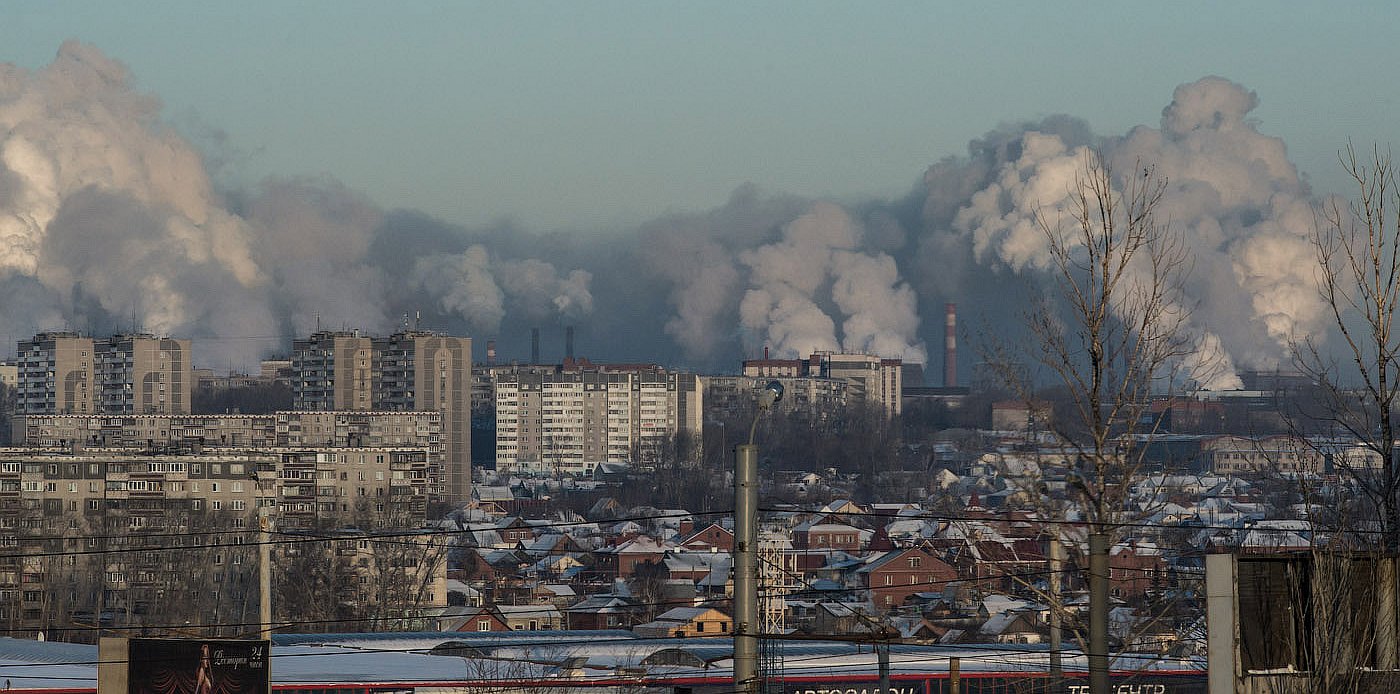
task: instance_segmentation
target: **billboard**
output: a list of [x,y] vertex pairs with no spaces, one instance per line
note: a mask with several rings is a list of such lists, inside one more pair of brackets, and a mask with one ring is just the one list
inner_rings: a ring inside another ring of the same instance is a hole
[[131,638],[128,644],[127,694],[269,694],[269,643],[263,640],[177,639]]

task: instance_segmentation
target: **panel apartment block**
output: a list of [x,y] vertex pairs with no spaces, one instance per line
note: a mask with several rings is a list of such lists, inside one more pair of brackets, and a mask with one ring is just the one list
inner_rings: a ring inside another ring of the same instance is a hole
[[601,462],[648,462],[654,460],[659,450],[679,433],[699,434],[703,421],[703,398],[699,378],[693,374],[671,373],[658,368],[612,371],[604,369],[541,373],[536,370],[497,374],[494,388],[497,424],[497,466],[499,470],[587,474]]
[[743,362],[743,375],[752,378],[773,378],[787,384],[787,379],[810,378],[830,379],[846,384],[846,395],[851,403],[862,402],[879,409],[891,418],[902,412],[902,361],[898,359],[887,359],[872,355],[817,352],[804,359],[772,359],[750,360]]
[[309,338],[293,340],[292,376],[293,409],[319,411],[346,410],[373,410],[372,390],[373,374],[373,347],[371,338],[359,336],[358,331],[323,331],[312,334]]
[[446,336],[424,331],[405,331],[385,337],[365,337],[357,331],[322,332],[295,341],[292,360],[293,406],[296,410],[328,412],[356,411],[397,412],[434,412],[440,416],[441,456],[439,487],[443,500],[464,501],[470,496],[471,378],[471,338]]
[[53,332],[39,334],[18,344],[18,411],[23,414],[181,414],[190,412],[192,377],[189,341],[142,334],[119,335],[97,340],[72,332]]

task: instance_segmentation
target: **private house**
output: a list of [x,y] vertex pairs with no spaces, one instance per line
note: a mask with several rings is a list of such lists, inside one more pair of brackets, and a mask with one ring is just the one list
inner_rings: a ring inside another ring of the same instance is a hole
[[879,609],[887,609],[904,604],[908,598],[916,593],[941,591],[947,583],[958,580],[958,572],[951,566],[922,547],[887,552],[872,560],[856,571],[863,578],[861,586],[869,590],[871,602]]
[[686,637],[727,635],[731,633],[733,621],[730,616],[716,609],[707,607],[679,607],[667,611],[651,622],[636,625],[633,629],[634,633],[644,637]]

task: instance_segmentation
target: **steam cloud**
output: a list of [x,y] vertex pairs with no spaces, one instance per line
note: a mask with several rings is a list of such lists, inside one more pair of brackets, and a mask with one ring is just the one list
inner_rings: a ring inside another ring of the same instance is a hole
[[1047,246],[1032,217],[1038,209],[1064,203],[1087,148],[1096,148],[1121,169],[1149,162],[1170,182],[1162,211],[1184,234],[1195,261],[1187,299],[1200,337],[1196,361],[1227,364],[1213,387],[1236,387],[1235,368],[1272,368],[1285,359],[1289,338],[1324,331],[1327,316],[1314,288],[1308,237],[1315,200],[1278,138],[1261,133],[1249,115],[1259,102],[1253,91],[1215,76],[1178,87],[1156,126],[1141,125],[1120,136],[1097,136],[1081,121],[1065,116],[998,128],[970,144],[968,154],[932,164],[909,195],[851,205],[765,193],[742,185],[726,203],[710,211],[668,215],[614,236],[538,235],[508,226],[464,229],[408,211],[379,209],[362,195],[328,179],[269,179],[250,191],[217,191],[198,149],[160,120],[158,100],[134,90],[127,70],[92,47],[69,41],[50,65],[32,72],[0,63],[0,292],[0,322],[15,336],[67,326],[99,332],[128,328],[133,320],[149,331],[199,338],[199,359],[243,365],[317,326],[391,330],[400,316],[421,311],[426,325],[520,346],[530,326],[578,324],[584,350],[599,358],[659,360],[702,369],[728,370],[767,347],[783,357],[839,348],[923,362],[942,321],[921,319],[920,309],[956,300],[966,315],[1000,327],[1046,273]]

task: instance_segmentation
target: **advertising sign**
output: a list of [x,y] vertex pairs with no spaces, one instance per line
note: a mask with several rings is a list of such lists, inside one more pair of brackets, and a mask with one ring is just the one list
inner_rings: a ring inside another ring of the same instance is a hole
[[266,640],[167,639],[133,638],[129,640],[127,685],[129,694],[269,694],[269,648]]

